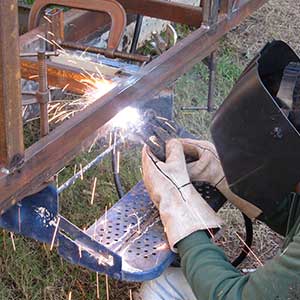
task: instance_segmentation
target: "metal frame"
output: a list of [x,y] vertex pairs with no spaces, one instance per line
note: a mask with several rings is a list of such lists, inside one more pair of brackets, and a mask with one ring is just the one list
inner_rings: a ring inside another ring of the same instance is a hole
[[24,155],[24,150],[22,128],[22,107],[20,91],[19,48],[17,38],[18,34],[17,1],[0,1],[0,40],[5,42],[0,42],[0,127],[0,168],[3,164],[8,168],[12,169],[22,164]]
[[[204,9],[206,1],[203,5],[203,20],[209,20],[179,43],[145,66],[136,75],[115,88],[104,96],[97,100],[86,109],[78,114],[73,118],[65,122],[26,150],[23,166],[16,172],[9,172],[9,165],[3,164],[7,171],[0,176],[0,211],[2,212],[17,201],[42,188],[46,181],[82,150],[82,144],[87,142],[91,136],[117,113],[128,105],[138,100],[141,102],[146,101],[191,68],[195,64],[211,54],[215,45],[225,33],[237,25],[246,17],[263,5],[268,0],[240,0],[239,2],[230,0],[221,0],[219,14],[215,4],[220,1],[210,0],[208,4],[209,9]],[[16,4],[15,0],[1,1],[1,13],[4,5]],[[5,16],[6,23],[15,18],[16,14],[10,13]],[[7,106],[12,101],[12,97],[3,97],[2,102]],[[0,112],[0,125],[7,117],[6,113]],[[2,76],[1,85],[8,79]],[[22,140],[22,134],[18,134],[18,139]],[[2,39],[1,44],[8,42]],[[17,110],[14,119],[19,115]],[[12,127],[19,128],[20,131],[20,125]],[[17,50],[12,50],[10,45],[10,52]],[[1,139],[6,138],[6,134]]]

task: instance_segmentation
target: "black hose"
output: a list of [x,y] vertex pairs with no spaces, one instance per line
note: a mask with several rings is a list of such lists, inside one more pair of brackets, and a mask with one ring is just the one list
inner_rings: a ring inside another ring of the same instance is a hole
[[243,215],[246,233],[246,237],[244,243],[245,243],[239,256],[232,262],[230,263],[235,267],[236,267],[246,258],[249,253],[250,252],[253,240],[253,225],[251,219],[249,218],[244,214]]
[[[192,182],[196,189],[207,202],[214,210],[214,211],[218,212],[221,207],[226,203],[227,199],[216,189],[211,186],[207,183],[203,182]],[[253,225],[251,219],[244,214],[243,214],[246,236],[243,242],[243,247],[240,253],[231,263],[235,268],[246,258],[249,253],[251,249],[253,238]]]

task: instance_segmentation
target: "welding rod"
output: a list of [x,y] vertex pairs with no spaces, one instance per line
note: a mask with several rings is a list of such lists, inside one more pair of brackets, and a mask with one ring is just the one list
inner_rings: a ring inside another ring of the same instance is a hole
[[103,152],[101,153],[94,159],[85,166],[60,186],[59,187],[57,190],[58,194],[59,194],[65,190],[67,188],[74,184],[78,178],[79,179],[82,175],[82,174],[89,170],[90,168],[99,163],[118,145],[121,144],[122,140],[123,139],[119,139],[113,144],[109,147]]

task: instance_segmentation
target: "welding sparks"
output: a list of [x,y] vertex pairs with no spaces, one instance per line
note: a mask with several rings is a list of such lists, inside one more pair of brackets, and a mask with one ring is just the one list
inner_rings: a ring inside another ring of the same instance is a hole
[[52,239],[50,247],[50,251],[54,250],[53,249],[56,237],[59,226],[60,221],[60,217],[58,217],[57,224],[56,222],[55,228]]
[[96,273],[96,291],[97,299],[100,299],[100,295],[99,284],[99,275],[97,271]]
[[40,76],[38,75],[32,75],[28,77],[30,78],[28,79],[32,79],[37,78]]
[[106,285],[106,299],[109,300],[109,288],[108,275],[105,275],[106,281],[105,279]]
[[46,16],[44,15],[43,17],[45,20],[51,24],[52,24],[52,20]]
[[126,129],[131,128],[142,122],[141,116],[140,115],[138,109],[137,109],[133,107],[127,107],[120,112],[112,119],[111,123],[114,128]]
[[21,207],[19,203],[18,205],[18,226],[19,234],[21,231]]
[[95,194],[97,182],[97,177],[95,177],[94,180],[93,189],[92,190],[91,205],[93,205],[94,201]]
[[72,291],[69,291],[68,298],[68,300],[72,300]]
[[258,257],[253,251],[245,242],[236,231],[235,233],[236,235],[240,240],[243,244],[249,251],[257,261],[260,265],[261,266],[263,266],[263,263],[262,262]]
[[104,79],[95,78],[92,74],[90,74],[86,71],[90,77],[90,79],[82,79],[80,82],[86,85],[88,89],[85,95],[85,98],[88,98],[94,101],[100,98],[111,90],[116,86],[116,83],[108,80]]
[[16,248],[14,239],[14,235],[13,232],[10,232],[10,235],[11,239],[14,252],[16,252]]
[[117,151],[117,171],[116,169],[118,175],[120,172],[120,151]]
[[83,179],[83,168],[81,162],[80,164],[80,177],[82,181]]
[[52,45],[54,46],[54,45],[51,41],[39,34],[37,34],[37,37]]

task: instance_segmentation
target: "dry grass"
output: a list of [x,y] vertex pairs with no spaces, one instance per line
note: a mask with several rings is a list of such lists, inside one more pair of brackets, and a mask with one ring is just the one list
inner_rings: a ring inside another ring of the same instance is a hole
[[[55,252],[51,252],[40,244],[22,237],[15,236],[16,255],[13,251],[13,247],[8,235],[5,231],[0,237],[0,299],[38,299],[53,300],[68,299],[69,292],[72,291],[72,299],[96,299],[96,274],[85,269],[62,261]],[[300,48],[298,41],[300,25],[297,21],[300,14],[300,2],[293,0],[284,1],[276,0],[271,0],[265,6],[225,37],[219,58],[216,101],[218,105],[224,99],[240,73],[244,64],[269,40],[282,38],[300,53]],[[114,203],[117,199],[111,176],[110,161],[106,160],[97,168],[86,174],[83,181],[79,181],[75,186],[63,193],[61,203],[62,214],[80,227],[87,226],[87,222],[92,222],[105,211],[105,207]],[[175,111],[176,119],[191,131],[209,139],[208,128],[211,116],[205,112],[190,114],[183,113],[180,108],[183,104],[188,105],[192,104],[202,105],[206,102],[207,72],[203,64],[198,64],[191,71],[180,78],[176,83]],[[243,228],[240,213],[229,205],[222,210],[222,215],[227,224],[224,236],[220,242],[230,258],[234,257],[241,244],[234,232],[237,231],[239,235],[243,236]],[[254,237],[254,251],[263,262],[273,257],[279,250],[282,238],[275,234],[263,224],[256,223]],[[126,190],[130,189],[140,178],[140,147],[122,150],[121,174]],[[134,289],[136,285],[110,280],[110,300],[121,300],[130,299],[129,289]],[[92,152],[79,157],[69,164],[59,177],[61,182],[74,173],[74,165],[84,164],[100,151],[95,148]],[[259,265],[254,257],[250,256],[241,267],[254,268]],[[105,282],[105,277],[100,275],[100,299],[106,299]],[[90,205],[95,175],[98,178],[95,191],[94,206]],[[38,123],[34,123],[27,126],[27,132],[38,129]],[[32,143],[31,139],[28,144]]]
[[247,18],[247,20],[233,30],[227,35],[226,40],[230,46],[236,49],[244,61],[247,61],[253,57],[257,52],[260,49],[269,41],[276,39],[280,39],[286,42],[300,55],[300,45],[299,41],[300,27],[299,17],[300,11],[300,1],[290,0],[283,1],[281,0],[269,0],[263,7],[251,16]]

